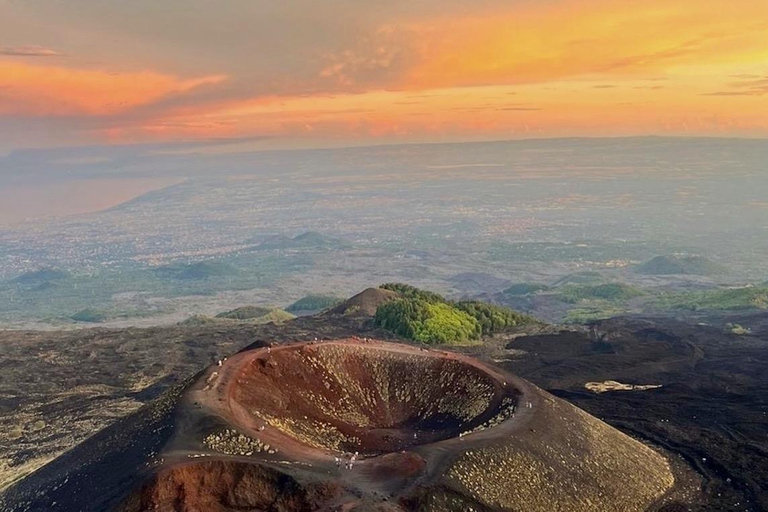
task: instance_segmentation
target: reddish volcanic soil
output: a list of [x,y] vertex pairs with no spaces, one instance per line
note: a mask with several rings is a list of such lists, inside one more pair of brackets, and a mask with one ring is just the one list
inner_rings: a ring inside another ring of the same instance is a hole
[[380,343],[321,342],[254,351],[235,356],[218,369],[218,379],[201,392],[198,400],[218,408],[243,430],[258,431],[263,426],[284,435],[270,436],[272,446],[290,448],[297,442],[324,452],[359,452],[367,456],[396,451],[455,437],[476,428],[516,404],[518,392],[477,363],[460,357],[406,346]]
[[128,512],[150,510],[166,510],[220,512],[235,510],[284,510],[291,511],[318,510],[328,501],[338,498],[341,493],[340,486],[332,483],[303,486],[290,477],[264,466],[234,461],[208,461],[182,464],[160,471],[140,493],[135,493],[116,512]]

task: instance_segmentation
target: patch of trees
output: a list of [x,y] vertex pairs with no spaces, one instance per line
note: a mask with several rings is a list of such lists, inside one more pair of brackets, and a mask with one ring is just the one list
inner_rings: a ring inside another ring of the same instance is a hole
[[524,315],[510,309],[478,301],[452,302],[435,293],[418,289],[412,286],[398,283],[389,283],[381,287],[401,294],[399,299],[383,304],[377,308],[374,321],[379,326],[410,340],[438,344],[460,344],[480,339],[484,335],[491,335],[513,327],[536,322],[532,317]]
[[459,310],[463,311],[473,317],[478,323],[481,329],[483,335],[491,335],[495,333],[502,332],[512,327],[533,323],[535,320],[531,317],[508,308],[480,301],[462,301],[455,304]]
[[440,295],[436,293],[420,289],[410,285],[401,283],[387,283],[380,286],[379,288],[397,292],[401,297],[406,298],[421,300],[432,303],[447,303],[448,301]]

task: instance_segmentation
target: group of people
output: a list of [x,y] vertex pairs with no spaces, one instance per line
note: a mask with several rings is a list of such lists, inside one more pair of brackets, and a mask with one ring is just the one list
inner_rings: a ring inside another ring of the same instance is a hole
[[348,459],[345,460],[346,454],[342,457],[334,457],[336,467],[340,469],[343,463],[345,469],[350,470],[352,469],[359,455],[358,451],[353,453],[355,454],[351,454]]

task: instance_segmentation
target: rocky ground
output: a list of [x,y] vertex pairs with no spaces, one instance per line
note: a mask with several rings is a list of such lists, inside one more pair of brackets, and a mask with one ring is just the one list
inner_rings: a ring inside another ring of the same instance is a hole
[[[692,506],[693,510],[768,510],[768,371],[768,314],[702,316],[709,326],[660,318],[617,318],[599,323],[595,331],[547,328],[540,332],[501,336],[464,352],[492,361],[569,401],[623,431],[680,457],[703,478],[703,493]],[[301,318],[282,326],[209,326],[114,330],[96,329],[62,333],[0,331],[0,449],[2,485],[10,483],[172,387],[176,383],[225,355],[258,340],[282,342],[320,337],[337,338],[353,335],[387,337],[367,326],[363,318]],[[656,389],[593,393],[584,384],[611,380],[632,385],[662,385]],[[727,322],[748,326],[752,333],[737,336],[723,328]]]
[[0,485],[0,490],[122,417],[133,412],[177,383],[212,363],[258,340],[282,342],[306,339],[314,336],[341,337],[367,332],[360,321],[341,317],[332,323],[316,318],[302,318],[283,326],[238,324],[160,327],[145,329],[91,329],[61,332],[17,331],[0,331]]

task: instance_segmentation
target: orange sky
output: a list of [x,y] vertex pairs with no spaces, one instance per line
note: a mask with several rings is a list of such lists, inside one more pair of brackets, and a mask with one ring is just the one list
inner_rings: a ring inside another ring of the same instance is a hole
[[410,8],[363,0],[334,0],[319,8],[317,2],[293,0],[274,6],[236,0],[216,4],[193,0],[183,13],[144,0],[107,6],[94,0],[77,0],[65,6],[34,2],[0,2],[0,129],[0,150],[32,146],[202,139],[224,137],[270,136],[263,146],[322,145],[382,141],[462,140],[537,137],[665,134],[768,137],[768,2],[745,0],[621,0],[479,1],[469,11],[465,2],[429,0]]

